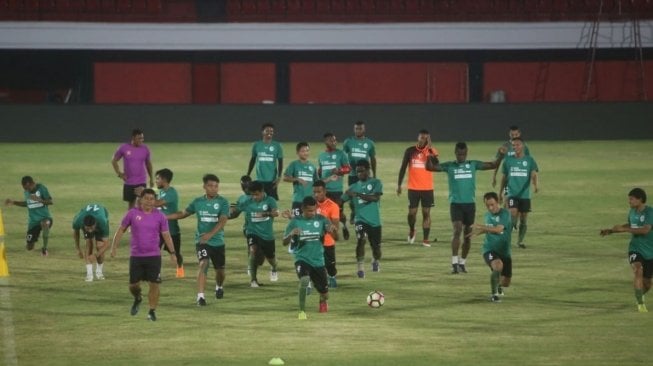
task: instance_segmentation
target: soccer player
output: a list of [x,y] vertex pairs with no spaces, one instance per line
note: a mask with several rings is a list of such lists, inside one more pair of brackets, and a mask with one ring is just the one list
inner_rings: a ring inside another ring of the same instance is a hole
[[[173,172],[169,169],[165,168],[155,172],[155,182],[158,189],[158,198],[154,205],[165,215],[171,214],[178,211],[179,199],[176,189],[170,185],[173,178]],[[181,251],[181,237],[179,225],[177,220],[168,220],[170,234],[174,245],[174,251],[175,255],[170,254],[170,258],[173,264],[176,268],[176,278],[185,278],[185,271],[183,265],[183,257]],[[159,245],[163,248],[164,242],[162,237]]]
[[[504,143],[502,147],[506,149],[505,156],[514,156],[515,154],[514,150],[512,146],[512,140],[516,138],[521,138],[522,133],[518,126],[512,125],[509,129],[509,140]],[[500,167],[498,165],[494,171],[492,179],[492,188],[496,187],[496,178],[498,171]],[[530,155],[530,153],[527,145],[524,142],[524,155]],[[497,158],[500,156],[497,154]]]
[[[230,209],[229,220],[234,219],[240,216],[241,212],[238,210],[238,206],[243,203],[249,199],[249,186],[251,185],[252,181],[251,177],[247,175],[243,175],[240,180],[240,184],[243,194],[239,196],[235,203],[230,203]],[[247,250],[248,260],[247,275],[250,276],[251,274],[251,268],[249,265],[249,257],[250,253],[249,246],[247,242],[246,223],[244,221],[242,230],[244,236]]]
[[305,142],[299,142],[296,146],[296,152],[299,159],[290,163],[283,175],[283,181],[293,183],[292,216],[300,216],[301,210],[303,199],[312,195],[312,183],[318,179],[316,167],[308,160],[310,151],[309,143]]
[[[350,166],[354,168],[359,160],[366,160],[370,164],[373,178],[377,176],[377,163],[375,153],[375,146],[374,142],[366,136],[366,132],[365,123],[362,121],[357,121],[354,125],[354,135],[346,139],[343,144],[343,151],[347,154]],[[357,182],[358,178],[355,170],[351,170],[348,179],[348,186],[350,186]],[[352,201],[350,204],[351,213],[350,218],[350,224],[354,225],[355,209]]]
[[[147,188],[141,192],[139,206],[129,210],[122,219],[121,224],[114,235],[111,247],[111,257],[115,257],[121,238],[128,228],[131,228],[131,236],[130,243],[131,249],[129,275],[129,289],[134,298],[130,313],[133,316],[137,314],[142,300],[140,281],[147,281],[149,285],[148,301],[149,305],[148,320],[156,321],[157,317],[155,312],[160,297],[161,269],[161,253],[159,245],[161,235],[169,251],[174,255],[174,246],[168,228],[168,222],[164,214],[155,208],[156,194],[153,189]],[[105,249],[100,249],[98,256],[102,255]]]
[[370,164],[365,160],[361,160],[357,162],[356,169],[358,180],[355,184],[351,185],[343,195],[343,200],[347,201],[350,200],[354,202],[355,212],[355,226],[357,241],[356,251],[357,269],[357,274],[358,278],[364,278],[365,274],[364,270],[365,248],[366,240],[368,240],[372,249],[373,258],[372,263],[372,272],[379,272],[380,268],[380,261],[382,254],[381,248],[382,230],[380,215],[380,199],[383,192],[383,186],[380,180],[375,178],[370,177]]
[[[317,203],[317,213],[323,216],[329,220],[336,233],[338,232],[338,226],[341,218],[340,213],[341,206],[340,206],[328,197],[328,192],[326,188],[327,184],[323,180],[318,180],[313,185],[313,195]],[[338,237],[328,233],[324,236],[324,256],[325,264],[328,276],[328,283],[330,288],[337,288],[336,273],[337,275],[335,245]]]
[[53,220],[49,211],[48,206],[53,204],[53,200],[46,186],[41,183],[36,183],[31,176],[24,176],[21,180],[21,184],[24,190],[24,200],[18,201],[7,198],[5,201],[6,206],[13,205],[21,207],[26,207],[28,211],[28,222],[26,238],[26,250],[32,251],[42,231],[43,233],[43,245],[41,251],[41,256],[48,256],[48,242],[50,229],[53,223]]
[[319,312],[328,312],[328,307],[327,303],[328,297],[327,273],[325,269],[323,240],[322,239],[328,231],[337,236],[337,233],[324,216],[317,214],[317,201],[312,197],[305,197],[302,201],[301,214],[292,218],[285,230],[283,241],[284,247],[292,241],[296,247],[293,252],[296,272],[299,279],[299,320],[306,320],[307,316],[305,311],[307,288],[311,280],[320,295],[319,306]]
[[[136,199],[143,188],[146,188],[147,178],[149,175],[149,187],[154,187],[153,176],[153,170],[150,155],[150,150],[144,143],[144,132],[140,129],[133,129],[130,143],[125,143],[120,145],[114,154],[111,163],[116,174],[124,182],[123,189],[123,200],[128,202],[128,209],[133,208],[136,203]],[[123,160],[124,171],[120,171],[118,161]]]
[[250,287],[255,288],[259,287],[257,276],[258,267],[263,264],[265,258],[271,266],[270,277],[270,281],[274,282],[278,281],[275,237],[273,228],[274,218],[279,216],[276,199],[266,195],[262,182],[255,181],[248,185],[249,194],[245,200],[239,201],[237,206],[234,208],[237,212],[241,212],[245,213],[245,231],[249,252],[249,257]]
[[[397,195],[402,194],[402,184],[407,167],[408,169],[408,198],[409,202],[407,219],[409,228],[408,243],[413,244],[416,236],[415,229],[417,211],[421,202],[422,210],[422,220],[423,238],[422,245],[426,247],[431,247],[429,239],[431,223],[430,211],[434,204],[433,177],[432,173],[434,165],[438,163],[438,151],[431,146],[431,140],[429,132],[424,129],[419,131],[416,145],[408,148],[405,151],[400,169],[398,174]],[[438,241],[434,237],[433,241]]]
[[601,236],[609,235],[615,233],[631,233],[631,238],[628,249],[628,259],[632,269],[634,279],[633,284],[638,310],[640,312],[648,312],[647,308],[644,302],[644,295],[651,289],[651,280],[653,276],[653,208],[646,204],[647,199],[646,192],[640,188],[634,188],[629,192],[628,197],[630,209],[628,216],[627,223],[616,225],[608,229],[603,229],[599,232]]
[[328,132],[323,135],[326,148],[327,149],[318,156],[318,175],[326,184],[326,195],[329,199],[337,204],[339,208],[339,219],[342,224],[343,236],[345,240],[349,240],[349,231],[346,225],[347,220],[343,208],[342,196],[343,190],[343,176],[349,174],[351,169],[347,155],[341,150],[337,148],[337,141],[336,136],[332,133]]
[[[99,203],[89,203],[82,208],[73,219],[72,225],[74,242],[80,258],[84,259],[86,270],[85,282],[92,282],[94,278],[93,275],[93,262],[96,261],[96,266],[95,277],[99,280],[104,280],[103,269],[104,256],[97,255],[93,255],[94,249],[97,254],[103,249],[109,245],[109,214],[107,209]],[[83,231],[83,235],[85,240],[85,246],[83,252],[80,245],[80,230]]]
[[276,200],[279,199],[277,190],[283,171],[283,152],[282,145],[278,142],[273,140],[275,126],[271,123],[264,123],[261,128],[262,140],[255,142],[252,147],[252,155],[248,165],[247,176],[249,176],[256,165],[256,180],[263,183],[266,194]]
[[196,246],[199,263],[199,268],[197,280],[198,289],[197,302],[198,306],[206,306],[205,289],[209,260],[211,261],[215,270],[215,277],[216,285],[215,294],[217,299],[222,299],[224,295],[225,265],[225,251],[224,228],[229,218],[229,202],[218,193],[220,179],[215,174],[205,174],[203,178],[204,195],[196,198],[182,211],[168,215],[167,219],[183,219],[195,213],[197,220],[197,229],[195,235]]
[[483,225],[473,224],[473,231],[466,235],[471,236],[479,234],[485,234],[485,238],[483,244],[481,252],[486,263],[491,269],[490,283],[491,287],[491,294],[490,301],[495,302],[501,302],[500,297],[504,294],[503,287],[509,287],[512,275],[511,242],[512,225],[510,213],[506,209],[501,207],[499,203],[499,196],[494,192],[489,192],[484,195],[484,202],[487,208],[488,212],[485,213]]
[[517,228],[517,222],[519,222],[518,231],[518,246],[524,250],[526,247],[524,240],[527,230],[527,222],[528,214],[531,210],[531,199],[530,186],[532,182],[534,193],[539,192],[538,181],[538,165],[532,156],[524,154],[524,144],[520,136],[512,139],[512,144],[515,154],[506,158],[503,163],[503,175],[501,185],[501,200],[505,194],[507,197],[507,206],[511,212],[514,228]]
[[[435,165],[435,172],[446,172],[448,176],[449,197],[450,205],[450,213],[453,229],[453,235],[451,243],[452,255],[451,261],[452,265],[452,274],[467,273],[466,266],[466,261],[471,245],[471,239],[465,235],[470,233],[474,224],[476,208],[475,202],[476,186],[476,170],[493,170],[499,165],[505,154],[505,148],[501,147],[497,155],[497,160],[490,162],[484,162],[476,160],[467,160],[468,148],[466,142],[457,142],[454,151],[456,159]],[[460,258],[458,255],[461,241],[463,235],[462,252]]]

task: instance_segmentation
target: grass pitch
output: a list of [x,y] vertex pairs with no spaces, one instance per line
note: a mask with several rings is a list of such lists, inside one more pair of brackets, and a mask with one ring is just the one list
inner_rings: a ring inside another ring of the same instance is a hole
[[[241,232],[242,218],[227,223],[227,275],[224,300],[208,297],[208,307],[195,306],[194,217],[182,220],[182,249],[186,264],[186,279],[174,279],[174,268],[164,255],[162,294],[156,323],[146,321],[146,307],[135,317],[128,315],[132,300],[128,292],[128,234],[124,238],[117,257],[105,262],[105,281],[84,282],[85,269],[74,248],[71,226],[72,216],[87,202],[102,202],[109,208],[112,235],[127,207],[121,200],[121,182],[116,178],[109,162],[117,144],[1,144],[0,198],[22,199],[21,176],[30,175],[48,187],[54,199],[49,258],[25,250],[26,208],[3,207],[10,278],[0,279],[0,314],[2,321],[0,364],[39,365],[265,365],[273,357],[281,357],[287,365],[609,365],[632,365],[650,362],[653,315],[637,313],[632,288],[632,275],[626,260],[627,234],[599,238],[598,229],[626,221],[628,190],[642,186],[653,198],[652,141],[528,142],[540,169],[540,192],[534,196],[525,250],[513,248],[514,280],[501,304],[489,303],[489,271],[478,252],[482,238],[475,237],[467,265],[469,274],[450,275],[450,226],[445,174],[436,175],[436,206],[432,211],[432,237],[439,239],[432,248],[406,244],[406,194],[396,197],[396,178],[403,150],[413,142],[377,144],[379,175],[385,186],[382,207],[384,257],[380,274],[368,272],[365,280],[355,278],[354,239],[337,244],[339,288],[330,291],[329,313],[318,314],[316,294],[308,296],[308,321],[297,321],[297,281],[290,256],[280,244],[285,219],[276,220],[280,282],[269,283],[266,265],[258,273],[263,287],[251,290],[246,272],[246,248]],[[155,171],[166,166],[175,172],[173,183],[180,195],[182,209],[196,196],[203,194],[201,176],[209,171],[221,177],[220,193],[233,202],[240,194],[239,177],[246,172],[251,144],[150,144]],[[469,142],[471,159],[491,160],[499,143]],[[477,222],[485,211],[480,196],[490,189],[491,172],[479,172],[477,184]],[[364,301],[368,292],[377,289],[385,293],[387,303],[380,310],[370,309]],[[436,142],[442,160],[453,160],[454,142]],[[280,188],[281,208],[290,206],[290,183]],[[295,158],[293,143],[284,144],[286,165]],[[310,160],[314,160],[323,146],[314,142]]]

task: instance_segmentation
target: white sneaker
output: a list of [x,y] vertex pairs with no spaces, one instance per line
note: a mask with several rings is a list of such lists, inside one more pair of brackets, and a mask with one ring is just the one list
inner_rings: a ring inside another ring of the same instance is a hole
[[93,280],[93,275],[91,274],[92,275],[87,275],[85,279],[86,282],[92,282]]
[[98,272],[96,272],[96,276],[95,274],[97,280],[104,280],[105,278],[103,274],[104,273]]
[[278,272],[276,271],[271,271],[270,274],[270,281],[273,282],[277,282],[278,280]]
[[258,282],[256,280],[252,280],[250,283],[250,287],[253,288],[258,288],[259,286]]

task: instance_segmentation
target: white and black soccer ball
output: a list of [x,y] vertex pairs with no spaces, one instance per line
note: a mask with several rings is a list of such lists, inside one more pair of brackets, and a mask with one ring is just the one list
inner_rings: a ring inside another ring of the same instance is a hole
[[384,305],[385,299],[385,297],[383,293],[377,290],[370,292],[367,296],[367,304],[372,308],[379,308]]

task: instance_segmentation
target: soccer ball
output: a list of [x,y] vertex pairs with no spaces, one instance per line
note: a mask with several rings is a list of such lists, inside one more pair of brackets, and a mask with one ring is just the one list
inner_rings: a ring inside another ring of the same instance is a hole
[[371,292],[367,295],[367,304],[372,308],[379,308],[384,305],[385,299],[384,295],[381,291],[376,290]]

